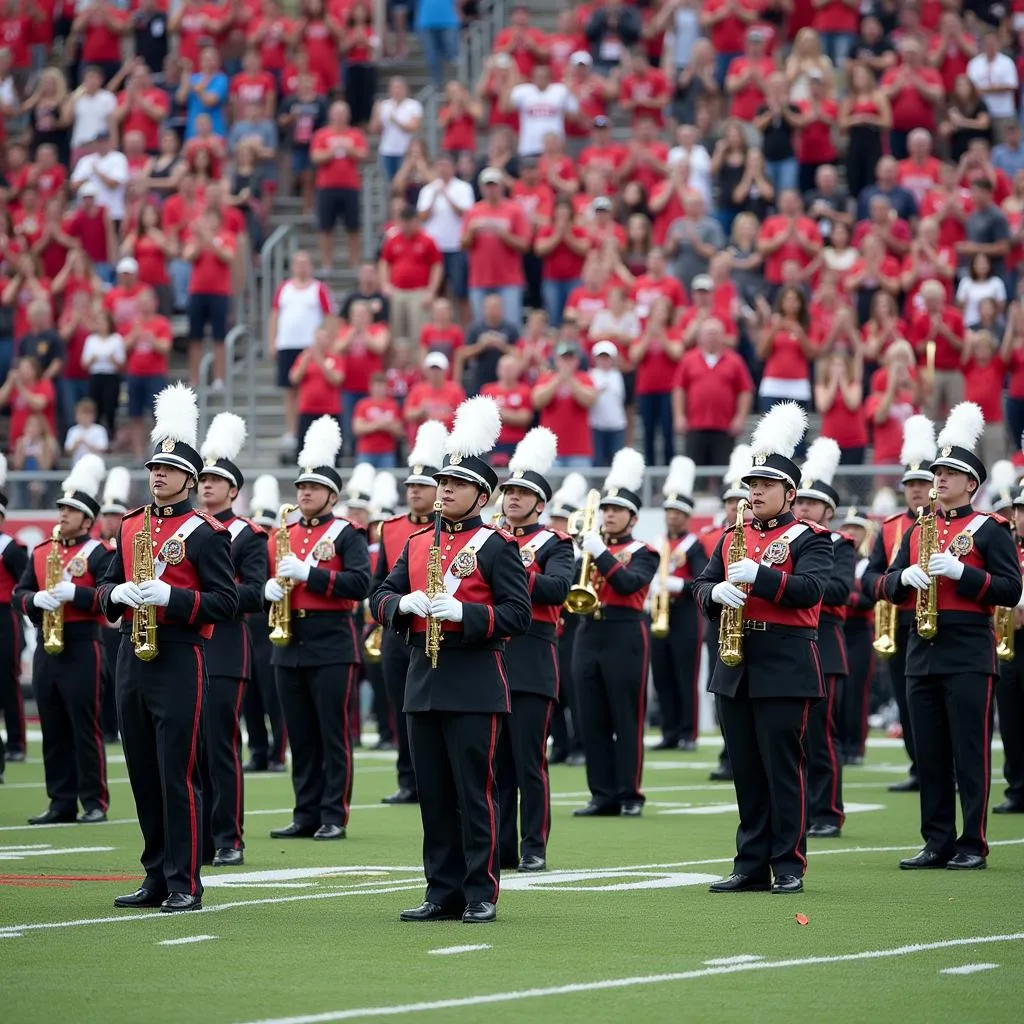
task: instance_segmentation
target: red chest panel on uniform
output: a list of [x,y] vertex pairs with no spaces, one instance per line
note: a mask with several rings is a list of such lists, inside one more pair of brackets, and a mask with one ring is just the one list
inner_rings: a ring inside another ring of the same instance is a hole
[[[985,564],[974,537],[969,534],[968,526],[983,513],[972,513],[947,520],[940,517],[936,520],[939,553],[950,550],[965,564],[985,571]],[[945,577],[937,577],[938,610],[945,611],[982,612],[993,613],[994,605],[982,604],[962,597],[956,593],[957,582]],[[915,529],[910,540],[910,564],[918,563],[920,547],[920,529]],[[983,525],[979,529],[990,528]]]
[[[83,548],[86,541],[69,547],[59,546],[65,578],[75,585],[96,588],[97,582],[88,566],[88,554],[83,554]],[[45,588],[46,574],[46,563],[52,546],[50,541],[43,541],[33,550],[33,563],[37,581],[41,589]],[[89,612],[74,608],[69,601],[63,605],[64,622],[101,622],[103,618],[99,611]]]
[[[830,605],[821,607],[821,612],[841,621],[845,622],[848,611],[846,604],[840,606]],[[839,543],[847,543],[844,540],[836,541],[834,533],[833,535],[833,548],[837,551]]]
[[406,542],[412,534],[423,529],[423,524],[418,524],[411,521],[407,515],[386,521],[381,524],[381,542],[386,560],[385,571],[390,573],[405,547]]
[[[4,562],[0,559],[0,604],[10,604],[13,590],[19,581],[11,575]],[[14,540],[10,539],[7,544],[15,544]],[[0,533],[0,537],[9,536]]]
[[[535,542],[541,532],[547,536],[541,545],[540,549],[550,543],[552,538],[563,538],[567,536],[552,530],[544,530],[526,535],[518,535],[514,538],[519,548],[521,559],[529,577],[542,571],[538,559],[538,553],[531,542]],[[557,625],[561,617],[562,605],[556,605],[532,603],[532,617],[535,622],[542,622]],[[532,594],[532,584],[530,588]]]
[[[882,524],[882,539],[886,562],[886,571],[891,564],[900,547],[904,535],[913,524],[913,520],[904,513],[889,517]],[[916,598],[912,595],[899,606],[903,610],[912,611],[916,606]]]
[[[631,594],[626,595],[616,592],[607,580],[599,576],[598,596],[601,606],[608,608],[616,607],[632,609],[639,612],[643,610],[649,586],[643,587]],[[614,542],[608,545],[608,551],[618,559],[624,566],[628,566],[634,553],[643,549],[648,546],[631,540],[624,543]]]
[[714,552],[718,543],[725,531],[725,526],[718,526],[704,529],[699,534],[698,539],[704,550],[706,555],[710,559]]
[[[752,523],[745,525],[747,556],[755,561],[769,566],[789,575],[795,573],[796,565],[792,549],[792,542],[783,539],[794,524],[790,522],[780,526],[761,530]],[[750,594],[744,606],[744,618],[798,628],[818,628],[821,603],[811,608],[801,608],[782,607],[777,603]],[[728,547],[731,537],[731,532],[726,538],[723,548],[723,557],[728,560]]]
[[670,575],[685,580],[693,580],[692,568],[688,556],[688,551],[692,549],[696,541],[691,542],[687,545],[690,535],[674,542],[671,549],[669,566],[670,570]]
[[[301,560],[306,560],[312,552],[315,558],[309,560],[316,568],[338,572],[344,569],[342,560],[336,549],[336,542],[342,532],[354,528],[345,520],[328,518],[314,526],[309,526],[299,522],[289,526],[289,537],[291,553]],[[352,611],[359,602],[311,592],[305,584],[295,581],[291,591],[291,608],[312,611]],[[276,530],[270,537],[269,551],[271,571],[277,563]],[[343,523],[341,533],[334,526],[333,538],[326,536],[335,522]]]

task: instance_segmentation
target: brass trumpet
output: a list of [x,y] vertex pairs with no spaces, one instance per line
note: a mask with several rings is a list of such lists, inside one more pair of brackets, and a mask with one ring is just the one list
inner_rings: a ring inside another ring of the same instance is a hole
[[667,588],[671,567],[672,544],[670,538],[666,536],[661,551],[661,559],[659,565],[659,588],[652,601],[652,624],[651,631],[653,636],[660,639],[668,636],[670,629],[670,620],[671,598]]
[[[572,614],[589,616],[594,614],[599,606],[598,595],[590,579],[592,563],[591,556],[584,551],[581,561],[581,568],[577,583],[572,586],[563,606]],[[584,508],[573,512],[568,519],[567,532],[578,538],[584,534],[593,531],[596,524],[601,494],[596,488],[589,492]]]
[[[290,597],[293,581],[278,577],[278,581],[284,592],[282,599],[272,603],[268,615],[268,624],[270,628],[269,639],[276,646],[287,646],[291,639],[291,610]],[[287,518],[297,507],[290,504],[282,504],[279,509],[276,539],[276,558],[275,573],[283,558],[291,554],[289,533]]]

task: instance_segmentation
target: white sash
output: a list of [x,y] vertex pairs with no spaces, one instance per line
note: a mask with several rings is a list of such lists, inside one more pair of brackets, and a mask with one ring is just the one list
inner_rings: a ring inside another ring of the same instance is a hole
[[990,520],[990,516],[986,514],[978,514],[960,533],[973,537],[981,526]]
[[249,524],[243,518],[237,518],[229,524],[227,528],[233,542]]
[[630,555],[644,548],[646,545],[644,541],[635,540],[620,551],[613,553],[617,559],[621,555]]
[[0,557],[2,555],[13,539],[10,535],[4,534],[0,534]]
[[[83,558],[88,562],[89,555],[102,543],[96,539],[88,539],[68,562],[64,569],[62,579],[69,582],[73,579],[69,567],[71,562],[76,558]],[[0,548],[1,553],[4,548]]]
[[[465,551],[470,551],[475,556],[486,542],[494,533],[493,529],[487,526],[480,526],[462,549],[457,553],[456,558]],[[444,589],[447,594],[453,595],[458,591],[463,579],[454,574],[450,565],[444,575]]]
[[777,563],[773,560],[766,560],[772,546],[783,542],[788,547],[796,539],[809,529],[807,524],[800,522],[795,522],[780,537],[776,538],[768,544],[761,557],[760,564],[765,566],[772,567]]
[[[203,517],[197,514],[193,514],[170,539],[175,539],[183,542],[198,528],[206,521]],[[156,579],[160,579],[168,564],[158,557],[154,561],[154,574]]]
[[313,567],[317,566],[320,560],[315,554],[318,547],[325,542],[330,543],[333,551],[335,541],[345,528],[349,526],[349,521],[335,518],[327,529],[318,539],[309,553],[304,560],[305,563]]
[[535,554],[554,536],[553,531],[547,530],[541,530],[531,537],[527,544],[523,545],[523,550],[529,550]]
[[855,569],[855,579],[861,579],[869,562],[869,558],[861,558],[857,563]]

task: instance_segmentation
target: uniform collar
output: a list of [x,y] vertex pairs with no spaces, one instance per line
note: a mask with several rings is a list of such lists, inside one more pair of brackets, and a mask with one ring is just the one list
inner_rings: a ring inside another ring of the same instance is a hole
[[938,510],[939,517],[946,520],[962,519],[969,516],[975,511],[971,504],[967,504],[948,511]]
[[222,523],[226,523],[235,518],[234,510],[229,506],[228,508],[218,513],[214,514],[213,518]]
[[541,525],[538,521],[533,523],[513,528],[511,531],[515,537],[529,536],[537,532],[541,529]]
[[452,521],[446,518],[442,517],[441,521],[443,529],[449,533],[455,533],[464,532],[482,525],[482,519],[480,515],[474,515],[465,519],[458,521]]
[[309,519],[301,518],[300,519],[298,524],[306,528],[315,528],[329,521],[330,516],[314,516]]
[[917,514],[913,509],[907,508],[904,513],[904,516],[908,519],[915,522],[917,518]]
[[86,533],[73,538],[65,538],[61,537],[59,541],[61,547],[68,548],[79,546],[89,539],[89,535]]
[[764,520],[753,519],[750,524],[752,528],[759,531],[775,529],[786,526],[795,521],[795,515],[790,511],[785,511],[774,517]]
[[427,525],[433,521],[433,514],[419,515],[409,512],[406,517],[410,523],[417,525]]
[[158,504],[154,503],[151,507],[151,515],[160,518],[171,518],[192,513],[194,508],[190,500],[187,498],[175,504]]
[[626,533],[616,536],[607,536],[607,543],[609,546],[615,544],[627,544],[632,540],[631,533],[627,531]]

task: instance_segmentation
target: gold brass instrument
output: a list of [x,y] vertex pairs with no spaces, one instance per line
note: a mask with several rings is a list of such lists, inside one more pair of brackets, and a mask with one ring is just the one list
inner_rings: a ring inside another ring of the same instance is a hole
[[[733,608],[723,606],[719,626],[719,658],[728,667],[736,667],[743,662],[743,607]],[[746,499],[741,499],[738,503],[736,512],[735,527],[730,542],[726,564],[726,580],[728,577],[727,567],[746,558],[747,554],[744,525],[744,516],[748,506]]]
[[[43,612],[42,624],[43,647],[46,654],[59,655],[64,651],[64,618],[63,603],[54,610]],[[49,552],[46,561],[44,589],[51,591],[63,578],[64,567],[61,554],[60,533],[60,525],[55,525],[52,532]]]
[[[158,655],[157,632],[157,608],[153,605],[145,605],[133,611],[132,619],[131,638],[134,653],[137,658],[147,662],[152,660]],[[142,527],[133,539],[133,561],[132,582],[139,584],[153,580],[155,576],[151,530],[151,518],[150,505],[144,507]]]
[[[372,664],[378,663],[381,658],[381,649],[383,630],[381,624],[374,624],[364,639],[364,654],[366,662]],[[370,618],[369,599],[364,602],[364,614],[366,618]]]
[[[898,608],[892,603],[881,599],[876,602],[874,613],[875,638],[872,645],[875,653],[884,658],[894,657],[897,650]],[[902,527],[896,534],[890,566],[900,548],[902,539]]]
[[[1014,607],[996,607],[994,614],[994,628],[996,639],[996,651],[998,659],[1003,662],[1012,662],[1015,657],[1015,636]],[[1016,549],[1018,543],[1016,529],[1015,518],[1011,515],[1011,530],[1014,537],[1014,544]]]
[[[937,490],[933,489],[929,493],[929,506],[927,512],[923,507],[919,512],[918,520],[919,532],[919,565],[927,573],[931,556],[938,552],[936,513]],[[918,635],[924,639],[932,639],[937,635],[938,629],[937,617],[938,613],[937,601],[938,581],[936,577],[930,576],[928,589],[918,591],[916,609],[916,627]]]
[[[293,581],[279,577],[276,578],[284,593],[282,599],[272,603],[268,614],[269,636],[270,642],[276,646],[287,646],[291,640],[291,608],[290,597]],[[276,556],[275,573],[283,558],[291,554],[289,531],[287,521],[288,516],[297,509],[295,505],[283,504],[279,508],[276,538]]]
[[[572,614],[589,616],[594,614],[600,605],[597,592],[591,581],[592,558],[585,551],[582,556],[580,573],[577,583],[572,586],[563,606]],[[569,517],[567,531],[576,538],[595,529],[600,503],[600,492],[593,488],[589,493],[584,507],[572,513]]]
[[671,603],[671,596],[667,588],[671,568],[672,544],[670,538],[666,537],[661,550],[661,559],[659,565],[659,588],[652,602],[652,635],[657,638],[666,638],[669,634],[669,623]]
[[[445,593],[441,560],[440,543],[442,520],[442,503],[437,500],[434,504],[434,538],[428,554],[428,564],[425,594],[430,599]],[[430,661],[432,669],[436,669],[442,637],[441,621],[433,616],[427,616],[427,635],[425,645],[425,652]]]

